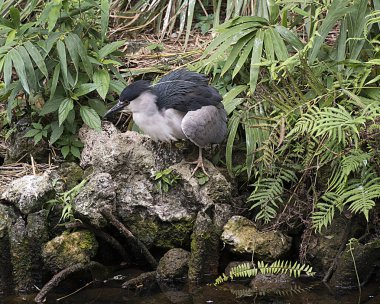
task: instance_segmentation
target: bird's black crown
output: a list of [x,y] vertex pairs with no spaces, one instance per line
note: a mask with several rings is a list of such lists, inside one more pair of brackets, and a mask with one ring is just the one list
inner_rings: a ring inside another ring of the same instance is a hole
[[150,83],[149,81],[143,80],[138,80],[133,83],[124,89],[121,94],[119,99],[123,102],[129,102],[135,99],[141,94],[146,91],[147,91],[151,90]]

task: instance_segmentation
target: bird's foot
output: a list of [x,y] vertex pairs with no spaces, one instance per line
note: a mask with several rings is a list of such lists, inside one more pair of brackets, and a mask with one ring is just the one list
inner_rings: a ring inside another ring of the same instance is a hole
[[204,174],[209,177],[209,175],[205,169],[204,165],[203,160],[204,159],[200,158],[198,160],[191,162],[186,162],[189,164],[196,164],[196,166],[192,171],[190,178],[194,176],[195,172],[196,173],[199,168],[201,168]]

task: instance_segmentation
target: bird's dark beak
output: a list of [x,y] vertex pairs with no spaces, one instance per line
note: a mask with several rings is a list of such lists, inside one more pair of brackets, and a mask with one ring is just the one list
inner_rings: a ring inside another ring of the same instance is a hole
[[105,113],[104,118],[106,118],[110,116],[112,114],[119,112],[126,106],[127,106],[127,103],[123,101],[120,101],[119,99],[118,103]]

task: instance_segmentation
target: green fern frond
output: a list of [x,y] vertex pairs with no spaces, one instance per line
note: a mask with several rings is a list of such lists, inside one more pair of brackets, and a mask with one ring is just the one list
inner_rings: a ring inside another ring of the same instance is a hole
[[339,202],[339,194],[332,192],[328,192],[323,195],[320,200],[316,205],[316,209],[311,216],[314,228],[320,232],[324,226],[325,227],[331,224],[335,214],[335,208],[337,208],[337,202]]
[[228,280],[232,280],[235,278],[251,278],[255,277],[259,273],[264,274],[286,274],[293,277],[297,278],[303,273],[309,276],[315,276],[311,266],[297,262],[293,263],[289,261],[277,260],[271,264],[259,261],[256,268],[250,263],[244,263],[240,264],[235,267],[231,268],[230,272],[228,276],[224,273],[215,280],[214,284],[215,286],[225,282]]
[[261,177],[254,183],[255,189],[249,197],[247,202],[252,202],[251,209],[256,208],[260,208],[260,210],[257,214],[255,218],[257,220],[262,220],[267,223],[276,216],[279,205],[283,203],[282,195],[284,190],[284,183],[290,183],[295,182],[297,178],[295,173],[292,169],[284,168],[280,168],[279,171],[275,177]]
[[348,184],[342,189],[338,189],[337,192],[329,192],[323,195],[320,200],[316,205],[316,211],[312,213],[313,227],[320,232],[323,227],[327,227],[331,223],[335,213],[335,208],[339,209],[339,211],[343,211],[343,206],[348,206],[348,209],[354,213],[362,213],[368,222],[369,218],[369,212],[376,204],[374,200],[380,198],[380,178],[375,173],[370,171],[373,168],[366,168],[367,170],[362,171],[361,178],[355,179],[351,179]]

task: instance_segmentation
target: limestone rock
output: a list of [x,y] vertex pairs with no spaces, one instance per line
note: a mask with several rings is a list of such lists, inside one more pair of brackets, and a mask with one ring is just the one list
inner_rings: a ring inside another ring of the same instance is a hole
[[94,235],[90,232],[85,230],[81,230],[73,233],[64,233],[61,235],[56,237],[45,244],[43,248],[43,257],[45,265],[54,272],[58,272],[60,270],[78,263],[82,263],[84,264],[90,262],[91,258],[94,257],[97,251],[98,245]]
[[114,201],[115,195],[115,190],[114,183],[110,174],[106,173],[100,173],[93,176],[86,185],[82,188],[80,192],[75,199],[73,205],[76,212],[80,214],[81,217],[87,219],[93,225],[97,227],[104,227],[107,223],[101,214],[101,208],[108,208],[115,211],[115,205]]
[[[92,166],[95,173],[110,174],[114,183],[116,196],[114,213],[132,232],[137,237],[149,247],[154,246],[166,249],[189,245],[192,226],[199,210],[203,210],[215,204],[229,204],[231,199],[231,185],[219,171],[210,163],[206,166],[211,178],[205,185],[199,185],[197,178],[190,178],[192,166],[183,162],[183,152],[174,145],[170,146],[166,144],[153,142],[149,137],[130,131],[121,134],[111,123],[104,123],[103,132],[97,132],[86,127],[80,129],[80,137],[84,145],[81,160],[81,166]],[[169,168],[179,177],[177,184],[170,186],[168,192],[160,192],[157,188],[157,181],[154,180],[153,173]],[[95,199],[90,195],[87,200],[91,202],[98,200],[94,191]],[[80,214],[86,212],[87,207],[75,210]],[[94,208],[86,216],[98,213]],[[92,219],[92,223],[99,225],[99,220]]]
[[190,254],[189,252],[183,249],[179,248],[174,248],[165,253],[165,254],[160,260],[157,269],[157,280],[187,280],[188,265]]
[[42,209],[44,203],[54,195],[54,191],[52,183],[52,179],[49,172],[45,172],[42,176],[32,175],[28,175],[17,179],[11,182],[9,186],[5,190],[2,194],[1,199],[6,201],[16,206],[22,213],[26,215],[30,213],[38,211]]
[[221,240],[228,245],[232,252],[243,254],[254,254],[255,258],[262,260],[266,262],[271,262],[282,257],[288,253],[291,247],[292,238],[283,234],[279,231],[267,231],[263,232],[258,230],[253,222],[246,218],[241,216],[233,216],[224,227]]

